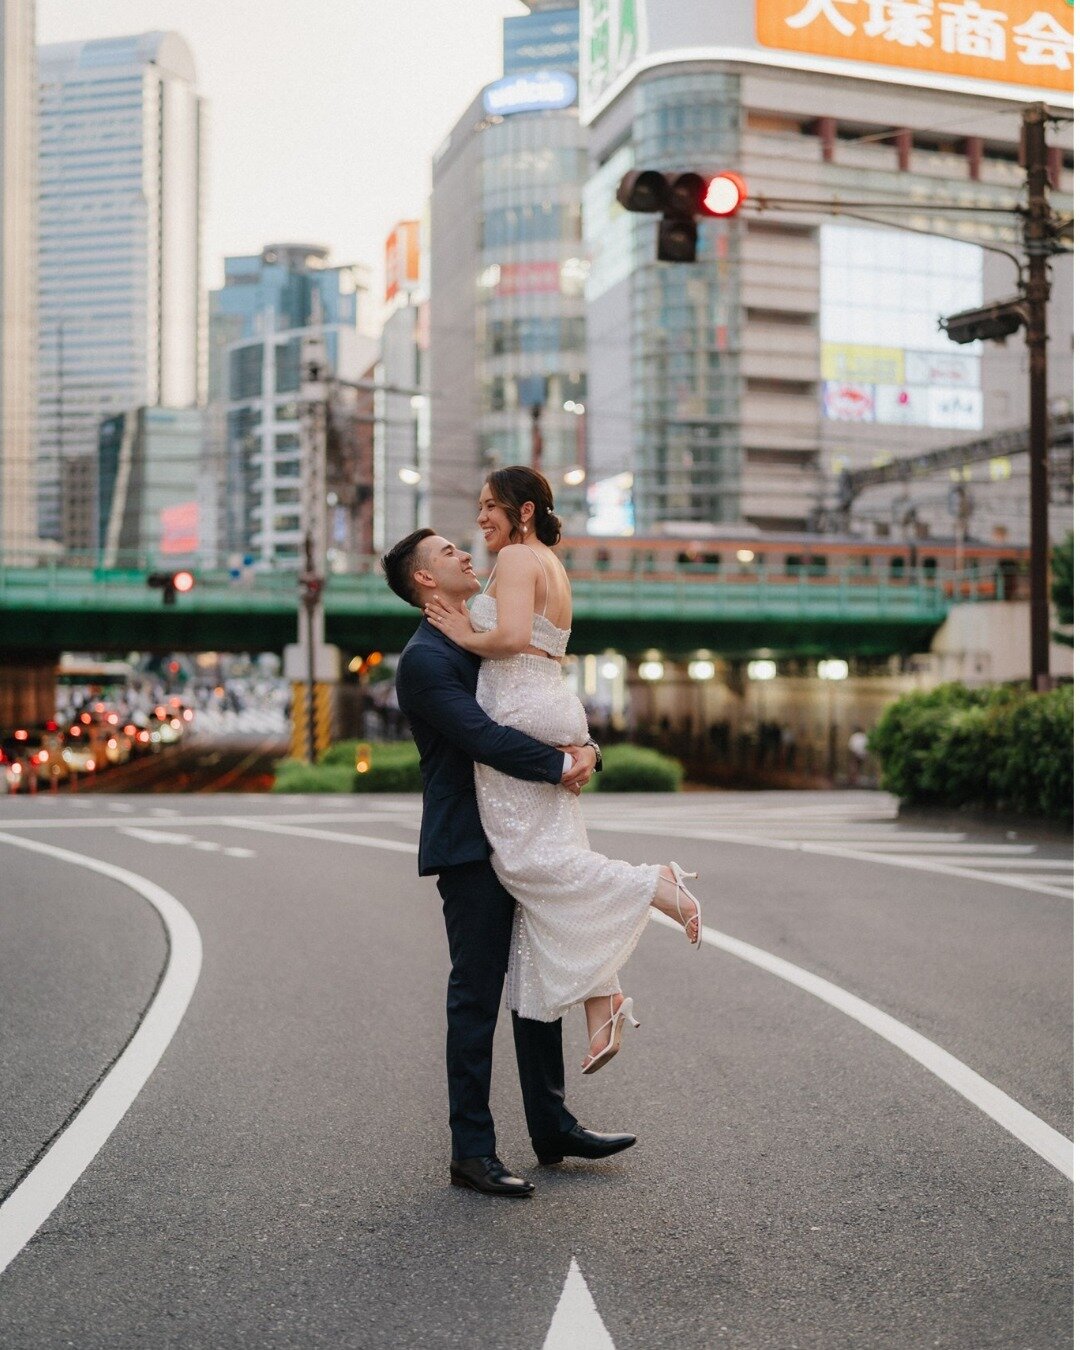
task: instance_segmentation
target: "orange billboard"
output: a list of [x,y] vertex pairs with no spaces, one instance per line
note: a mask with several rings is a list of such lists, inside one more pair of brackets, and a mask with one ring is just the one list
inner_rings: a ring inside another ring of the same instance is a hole
[[420,263],[420,221],[400,221],[389,234],[386,241],[385,258],[386,287],[385,298],[390,301],[400,292],[414,290],[419,281]]
[[995,0],[985,5],[979,0],[756,0],[756,31],[758,42],[765,47],[983,81],[987,80],[1072,93],[1073,84],[1073,8],[1064,0]]

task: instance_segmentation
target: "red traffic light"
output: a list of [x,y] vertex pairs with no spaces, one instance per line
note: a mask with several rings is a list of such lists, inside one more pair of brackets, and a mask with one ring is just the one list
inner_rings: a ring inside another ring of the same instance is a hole
[[163,603],[171,605],[175,603],[177,593],[185,594],[191,592],[196,584],[194,574],[187,570],[180,570],[175,572],[161,572],[151,573],[147,578],[147,586],[161,590]]
[[703,200],[703,208],[707,214],[719,217],[727,217],[736,214],[747,196],[747,186],[744,179],[736,172],[724,172],[709,179],[706,185]]

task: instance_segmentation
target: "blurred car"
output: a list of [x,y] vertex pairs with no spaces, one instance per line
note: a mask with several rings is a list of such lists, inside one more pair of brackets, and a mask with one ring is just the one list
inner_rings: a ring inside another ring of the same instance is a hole
[[57,728],[50,732],[40,728],[21,728],[16,730],[0,744],[0,749],[12,766],[11,777],[17,780],[11,791],[33,791],[66,777],[68,772],[60,755],[61,739]]
[[22,784],[24,769],[22,762],[17,758],[13,758],[1,744],[0,746],[0,791],[7,793],[17,792]]
[[158,705],[154,710],[153,716],[156,721],[162,744],[169,745],[178,743],[182,739],[184,734],[185,724],[181,717],[172,710],[162,705]]
[[132,739],[132,752],[137,755],[155,753],[161,749],[161,743],[160,734],[150,724],[150,720],[144,713],[136,712],[131,714],[130,721],[124,725],[124,732]]
[[65,738],[61,753],[64,762],[73,776],[95,772],[99,766],[92,745],[79,733],[73,736],[69,733]]

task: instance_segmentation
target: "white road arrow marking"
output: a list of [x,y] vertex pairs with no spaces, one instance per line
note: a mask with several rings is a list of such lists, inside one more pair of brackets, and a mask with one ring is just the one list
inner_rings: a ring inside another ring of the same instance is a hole
[[591,1293],[577,1263],[576,1258],[572,1258],[559,1302],[543,1345],[543,1350],[615,1350],[614,1343],[597,1310]]

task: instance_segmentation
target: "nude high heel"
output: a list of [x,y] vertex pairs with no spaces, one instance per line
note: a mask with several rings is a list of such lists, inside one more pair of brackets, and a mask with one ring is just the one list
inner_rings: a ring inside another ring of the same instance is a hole
[[[676,906],[680,921],[689,938],[689,926],[696,917],[698,930],[696,940],[692,940],[692,944],[695,949],[700,948],[702,942],[703,926],[701,904],[683,883],[685,879],[697,879],[698,873],[684,870],[673,860],[669,865],[676,882]],[[684,919],[681,898],[683,893],[695,908],[688,918]]]
[[582,1071],[583,1075],[596,1072],[616,1054],[620,1048],[623,1020],[629,1021],[636,1029],[641,1023],[634,1018],[632,998],[624,998],[618,1009],[614,1009],[614,994],[611,998],[612,1014],[590,1039],[590,1043],[607,1025],[611,1028],[606,1045],[595,1055],[587,1054],[587,1062]]

